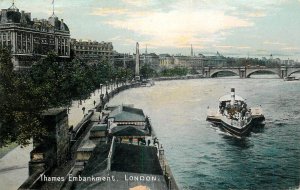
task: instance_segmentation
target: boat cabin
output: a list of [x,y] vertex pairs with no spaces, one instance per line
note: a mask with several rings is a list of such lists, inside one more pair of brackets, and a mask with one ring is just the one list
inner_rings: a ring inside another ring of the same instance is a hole
[[233,88],[231,91],[231,94],[227,95],[225,95],[219,98],[219,112],[223,115],[225,115],[232,119],[236,119],[245,117],[247,112],[251,111],[249,109],[248,111],[247,105],[244,99],[241,97],[237,95],[236,96]]

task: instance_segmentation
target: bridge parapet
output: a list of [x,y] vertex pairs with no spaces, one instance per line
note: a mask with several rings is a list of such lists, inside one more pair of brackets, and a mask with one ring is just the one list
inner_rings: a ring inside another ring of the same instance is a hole
[[203,72],[205,77],[212,77],[218,73],[221,72],[225,71],[233,73],[237,75],[241,78],[246,78],[246,67],[205,67]]
[[266,71],[271,72],[278,75],[281,78],[287,77],[296,72],[300,72],[300,66],[284,66],[276,67],[256,66],[252,66],[232,67],[214,67],[208,66],[210,67],[204,67],[203,70],[203,76],[207,78],[213,77],[215,75],[220,72],[224,71],[231,72],[237,75],[241,78],[246,78],[250,77],[253,73],[260,71]]
[[252,74],[260,71],[264,71],[273,73],[277,75],[281,78],[281,75],[280,68],[270,68],[264,67],[262,68],[255,68],[247,69],[247,73],[246,77],[249,78]]

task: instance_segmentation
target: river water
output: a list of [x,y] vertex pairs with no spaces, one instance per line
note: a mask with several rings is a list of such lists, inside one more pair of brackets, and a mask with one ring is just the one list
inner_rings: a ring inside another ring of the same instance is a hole
[[[136,88],[121,93],[110,102],[111,105],[122,104],[134,104],[135,107],[142,108],[151,119],[156,135],[165,149],[165,153],[176,180],[181,189],[265,189],[299,189],[300,174],[300,81],[287,82],[280,79],[261,78],[257,79],[218,78],[216,79],[203,79],[156,82],[155,86],[148,88]],[[230,93],[232,87],[236,88],[236,93],[246,99],[248,106],[254,106],[261,105],[266,118],[265,127],[255,131],[248,137],[244,139],[237,139],[222,132],[217,128],[210,125],[206,120],[207,106],[218,108],[218,97]]]

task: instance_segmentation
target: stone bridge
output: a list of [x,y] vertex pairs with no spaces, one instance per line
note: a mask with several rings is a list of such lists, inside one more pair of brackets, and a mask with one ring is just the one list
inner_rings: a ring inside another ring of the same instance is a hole
[[270,72],[276,74],[281,78],[283,78],[289,76],[294,73],[299,72],[300,72],[300,66],[286,66],[274,67],[256,66],[252,66],[248,67],[242,66],[244,67],[204,67],[203,70],[203,75],[208,78],[216,76],[218,72],[224,72],[224,71],[233,73],[237,75],[241,78],[248,78],[253,74],[257,72],[263,71]]

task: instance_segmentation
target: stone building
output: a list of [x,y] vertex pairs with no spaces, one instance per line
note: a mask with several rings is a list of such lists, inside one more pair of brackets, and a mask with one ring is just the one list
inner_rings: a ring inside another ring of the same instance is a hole
[[30,67],[33,62],[37,60],[41,57],[46,56],[49,51],[52,51],[57,53],[59,57],[64,58],[70,58],[70,32],[68,26],[64,23],[63,19],[60,20],[53,14],[48,20],[44,19],[31,19],[31,13],[22,11],[20,12],[18,8],[13,4],[10,8],[6,9],[2,9],[0,13],[0,47],[3,48],[7,47],[11,49],[12,55],[12,61],[14,65],[15,70],[26,68]]
[[135,68],[135,56],[134,58],[133,54],[127,53],[119,53],[115,51],[114,50],[113,57],[113,62],[115,66],[119,67],[128,68],[134,70]]
[[44,112],[43,115],[44,119],[42,124],[45,126],[47,133],[41,140],[33,139],[33,143],[35,148],[31,151],[30,155],[31,159],[29,163],[29,175],[32,175],[36,171],[40,169],[46,170],[55,166],[59,166],[65,163],[68,158],[69,154],[70,131],[69,130],[67,110],[62,108],[58,109],[50,109]]
[[177,55],[161,54],[159,56],[159,64],[161,68],[165,68],[168,69],[176,67],[182,68],[186,68],[196,73],[201,73],[204,66],[221,66],[225,64],[226,62],[226,58],[218,53],[217,54],[216,56],[205,56],[201,54],[190,56]]
[[111,60],[113,55],[113,46],[112,42],[101,42],[93,41],[89,40],[87,41],[72,39],[71,42],[72,50],[74,51],[74,55],[77,57],[92,63],[93,62],[97,62],[103,60]]
[[160,71],[160,63],[159,56],[157,54],[153,53],[142,53],[144,54],[140,55],[141,64],[142,66],[147,65],[151,68],[155,70],[156,71]]
[[218,52],[216,53],[218,54],[211,56],[206,56],[204,60],[204,65],[207,66],[224,66],[222,65],[226,64],[226,57],[225,57]]
[[170,54],[161,54],[159,55],[160,67],[163,68],[174,68],[174,57],[169,55]]
[[185,56],[179,55],[179,56],[177,55],[175,56],[174,57],[174,65],[177,67],[184,68],[188,68],[189,66],[190,56]]

